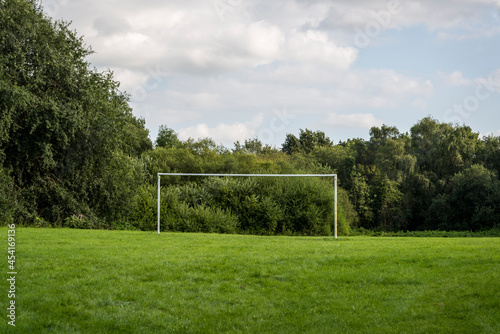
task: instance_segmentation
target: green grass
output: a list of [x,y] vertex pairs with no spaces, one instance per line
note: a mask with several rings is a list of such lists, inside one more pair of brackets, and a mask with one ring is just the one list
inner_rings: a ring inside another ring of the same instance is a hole
[[[324,237],[267,237],[235,235],[154,233],[148,232],[21,228],[16,231],[17,270],[16,295],[17,315],[15,332],[24,333],[443,333],[500,333],[500,238],[426,238],[342,237],[337,240]],[[0,299],[4,309],[0,329],[2,333],[12,329],[6,324],[7,284],[3,278]],[[5,256],[3,277],[7,276],[7,260]],[[1,228],[0,234],[7,238],[7,229]]]

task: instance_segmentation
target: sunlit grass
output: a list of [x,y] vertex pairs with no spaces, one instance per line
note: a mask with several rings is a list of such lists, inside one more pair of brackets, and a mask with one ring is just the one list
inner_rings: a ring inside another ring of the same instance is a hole
[[[264,237],[235,235],[154,233],[148,232],[72,230],[68,229],[22,229],[17,230],[17,332],[36,333],[375,333],[500,333],[500,238],[420,238],[344,237],[337,240],[323,237]],[[3,316],[0,332],[7,328],[7,318]],[[4,292],[1,299],[6,306],[7,296]],[[7,235],[7,229],[0,229],[0,233]]]

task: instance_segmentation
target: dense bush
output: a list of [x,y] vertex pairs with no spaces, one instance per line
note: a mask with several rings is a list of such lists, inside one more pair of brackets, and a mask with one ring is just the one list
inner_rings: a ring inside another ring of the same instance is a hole
[[491,171],[480,165],[472,165],[472,166],[457,174],[452,177],[446,191],[434,198],[432,204],[429,209],[429,220],[428,224],[442,230],[465,230],[469,229],[474,231],[485,229],[498,228],[500,225],[500,182],[497,177],[495,172]]
[[[293,235],[332,235],[334,218],[334,194],[332,182],[315,178],[261,178],[257,177],[247,178],[223,178],[211,177],[201,179],[198,183],[192,182],[181,185],[172,185],[162,188],[161,209],[162,230],[190,232],[215,231],[223,233],[246,233],[266,235],[280,234]],[[131,216],[135,228],[146,230],[154,230],[156,219],[156,189],[150,185],[137,190]],[[349,219],[356,219],[344,190],[339,190],[339,216],[338,225],[340,234],[348,234],[350,230]]]
[[183,191],[191,189],[190,185],[182,187],[172,187],[162,190],[161,211],[161,217],[162,221],[161,228],[165,231],[192,232],[206,232],[229,233],[238,233],[238,219],[228,211],[215,207],[209,207],[202,204],[182,201]]
[[0,226],[4,226],[13,222],[13,216],[15,205],[15,198],[13,188],[13,181],[3,168],[0,167]]

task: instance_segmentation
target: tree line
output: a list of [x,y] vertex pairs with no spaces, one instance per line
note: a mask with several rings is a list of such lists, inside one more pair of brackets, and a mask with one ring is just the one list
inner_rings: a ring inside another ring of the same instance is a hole
[[385,126],[371,128],[369,140],[353,139],[334,145],[322,136],[308,130],[301,131],[299,137],[289,134],[282,149],[290,154],[304,154],[323,166],[330,166],[338,171],[342,187],[346,190],[358,216],[357,226],[369,229],[394,230],[424,230],[429,229],[452,230],[477,230],[498,227],[500,208],[500,183],[498,177],[500,165],[500,138],[493,136],[481,138],[467,126],[442,123],[430,117],[426,117],[413,126],[408,133],[400,133],[397,127]]
[[[500,137],[490,136],[481,138],[467,126],[440,122],[430,117],[421,120],[405,133],[392,126],[372,127],[368,141],[360,138],[335,143],[322,131],[302,130],[297,134],[288,134],[280,147],[272,147],[253,137],[230,148],[218,145],[211,138],[180,140],[174,130],[166,126],[160,127],[156,140],[152,143],[144,120],[133,115],[128,95],[121,92],[112,72],[100,72],[85,60],[93,52],[66,22],[50,20],[35,0],[5,0],[0,2],[0,221],[3,225],[12,222],[28,226],[62,226],[84,228],[123,228],[153,230],[156,219],[156,173],[161,172],[251,173],[337,173],[339,177],[339,224],[341,233],[347,234],[353,228],[387,231],[410,230],[480,230],[498,228],[500,215]],[[330,235],[332,230],[332,181],[317,179],[194,179],[185,176],[162,179],[162,217],[165,230],[269,234]]]

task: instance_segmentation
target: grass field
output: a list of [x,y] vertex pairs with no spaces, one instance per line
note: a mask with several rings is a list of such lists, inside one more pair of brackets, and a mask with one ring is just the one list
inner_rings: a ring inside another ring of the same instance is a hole
[[[500,333],[500,238],[424,238],[342,237],[337,240],[323,237],[269,237],[204,234],[183,234],[143,232],[21,228],[16,230],[16,332],[23,333],[387,333]],[[13,329],[7,324],[8,282],[2,278],[2,302],[4,313],[0,327],[1,334]],[[8,276],[6,252],[3,277]],[[7,240],[7,228],[1,228],[0,232]]]

